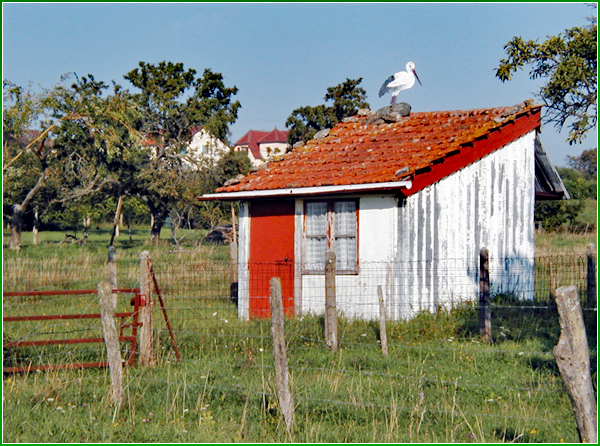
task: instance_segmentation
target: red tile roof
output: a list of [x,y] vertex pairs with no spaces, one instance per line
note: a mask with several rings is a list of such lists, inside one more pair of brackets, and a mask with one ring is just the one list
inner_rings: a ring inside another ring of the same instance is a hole
[[259,144],[264,143],[283,142],[287,142],[288,131],[281,131],[276,128],[273,131],[250,130],[239,139],[233,146],[248,146],[255,159],[262,159],[259,148]]
[[264,168],[252,172],[235,184],[218,188],[217,193],[287,189],[310,187],[392,182],[410,178],[413,182],[412,194],[475,161],[540,126],[540,106],[526,101],[519,106],[488,109],[412,113],[398,122],[382,124],[365,124],[364,119],[336,125],[324,139],[311,141],[266,164]]
[[281,131],[276,128],[270,132],[266,135],[258,142],[259,144],[266,143],[273,143],[277,142],[282,143],[287,143],[289,131]]

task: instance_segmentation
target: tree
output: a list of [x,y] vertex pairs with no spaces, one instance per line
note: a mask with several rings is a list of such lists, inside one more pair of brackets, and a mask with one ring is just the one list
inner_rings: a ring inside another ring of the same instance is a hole
[[325,101],[333,101],[333,105],[331,106],[332,112],[335,117],[336,123],[342,121],[343,118],[355,115],[359,109],[370,107],[366,100],[366,91],[357,85],[361,84],[362,78],[356,79],[348,79],[344,82],[334,87],[329,87],[325,96]]
[[573,231],[587,230],[596,226],[597,220],[597,166],[596,162],[598,149],[584,150],[579,157],[569,157],[571,166],[557,169],[571,197],[571,200],[554,200],[537,202],[535,206],[535,220],[537,224],[548,230],[554,230],[563,229]]
[[[77,78],[72,85],[67,85],[70,76],[64,76],[58,84],[39,93],[3,80],[3,96],[5,107],[3,111],[3,158],[9,160],[3,167],[3,184],[11,190],[12,208],[10,249],[21,249],[21,234],[24,216],[29,206],[39,194],[49,190],[48,182],[54,182],[53,199],[45,204],[74,200],[99,191],[113,180],[105,164],[112,159],[121,156],[128,145],[137,139],[138,135],[131,126],[138,109],[127,94],[122,94],[119,86],[114,85],[114,94],[103,98],[103,92],[109,87],[92,76]],[[26,144],[22,144],[24,134],[32,136]]]
[[[200,195],[207,193],[212,193],[217,188],[224,185],[227,180],[233,179],[239,175],[246,175],[253,166],[246,152],[239,152],[231,151],[224,156],[211,168],[207,170],[200,188],[198,190]],[[199,202],[196,200],[197,205],[200,206],[199,219],[204,226],[211,229],[221,222],[230,220],[230,206],[228,203],[216,201],[203,201]]]
[[[235,122],[240,105],[239,101],[233,101],[233,97],[238,91],[237,87],[225,88],[222,75],[205,68],[202,77],[196,78],[196,69],[185,69],[183,64],[163,61],[155,65],[139,61],[139,67],[123,76],[141,91],[136,96],[137,100],[144,112],[144,117],[138,124],[138,130],[146,136],[146,146],[152,153],[140,172],[128,187],[131,193],[143,198],[149,208],[153,218],[150,240],[155,243],[159,240],[161,229],[171,211],[180,204],[182,197],[190,197],[198,193],[197,185],[202,178],[188,166],[196,161],[187,156],[185,149],[193,136],[191,129],[203,128],[216,138],[226,140],[229,130],[229,125]],[[197,169],[203,170],[207,165],[198,165]]]
[[530,79],[547,78],[547,82],[537,95],[547,107],[545,120],[554,124],[558,129],[562,129],[568,122],[569,132],[567,140],[570,144],[581,142],[587,132],[596,127],[597,121],[597,18],[589,17],[589,26],[569,28],[562,34],[548,37],[546,41],[540,43],[536,40],[525,41],[522,37],[515,37],[504,46],[507,57],[500,60],[500,65],[496,70],[496,75],[502,82],[511,80],[513,74],[527,65],[531,65]]
[[352,80],[347,77],[346,81],[333,87],[329,87],[324,98],[326,102],[331,101],[334,103],[330,106],[324,105],[319,105],[314,107],[308,106],[301,107],[293,110],[291,114],[286,121],[286,127],[289,128],[288,142],[292,145],[299,141],[307,141],[312,138],[320,130],[332,127],[346,117],[354,115],[361,108],[368,108],[369,104],[366,101],[366,91],[358,85],[362,82],[362,78]]
[[579,171],[588,179],[597,179],[597,169],[598,165],[597,156],[597,148],[593,148],[595,149],[584,150],[580,156],[578,157],[567,156],[569,160],[568,164],[571,168]]

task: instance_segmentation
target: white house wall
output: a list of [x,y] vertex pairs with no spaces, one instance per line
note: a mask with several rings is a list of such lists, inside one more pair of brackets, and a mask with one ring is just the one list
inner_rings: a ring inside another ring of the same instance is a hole
[[[373,319],[379,317],[379,312],[377,288],[381,285],[386,302],[390,301],[394,293],[393,261],[395,257],[396,245],[398,199],[392,195],[383,196],[364,196],[359,199],[359,228],[358,241],[359,271],[357,275],[336,275],[336,306],[339,314],[351,318]],[[302,275],[301,294],[301,314],[315,313],[320,314],[324,313],[325,291],[325,280],[323,274]],[[301,216],[297,218],[296,233],[302,229]],[[300,251],[296,253],[297,262],[301,257]]]
[[276,156],[280,156],[286,153],[289,149],[289,145],[285,142],[273,142],[269,143],[259,143],[259,148],[261,156],[262,156],[263,160],[267,160],[271,158]]
[[[206,130],[202,129],[200,131],[193,135],[192,139],[188,147],[188,153],[194,160],[199,161],[204,159],[208,159],[214,162],[218,161],[222,157],[230,150],[226,144],[210,135]],[[204,153],[204,149],[206,146],[207,153]]]
[[489,249],[492,293],[511,293],[521,298],[531,298],[533,290],[534,224],[534,139],[537,135],[533,131],[479,161],[455,173],[411,196],[400,207],[396,272],[398,279],[397,314],[402,318],[410,317],[420,310],[434,311],[441,307],[448,307],[459,301],[476,299],[479,287],[479,255],[481,247]]

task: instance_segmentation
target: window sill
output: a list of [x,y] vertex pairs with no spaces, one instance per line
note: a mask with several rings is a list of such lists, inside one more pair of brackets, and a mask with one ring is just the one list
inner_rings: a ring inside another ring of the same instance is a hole
[[[319,275],[324,276],[326,271],[322,270],[306,270],[302,269],[302,275]],[[358,269],[354,270],[337,270],[335,271],[335,275],[358,275],[359,273]]]

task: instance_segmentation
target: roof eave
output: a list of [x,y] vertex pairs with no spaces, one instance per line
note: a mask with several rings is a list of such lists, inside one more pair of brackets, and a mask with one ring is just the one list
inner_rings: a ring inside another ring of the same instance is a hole
[[299,197],[306,197],[337,194],[362,193],[372,192],[391,191],[403,189],[409,189],[413,186],[411,179],[391,182],[341,185],[335,185],[310,187],[263,190],[224,192],[204,195],[197,198],[204,201],[218,200],[231,201],[266,198]]

